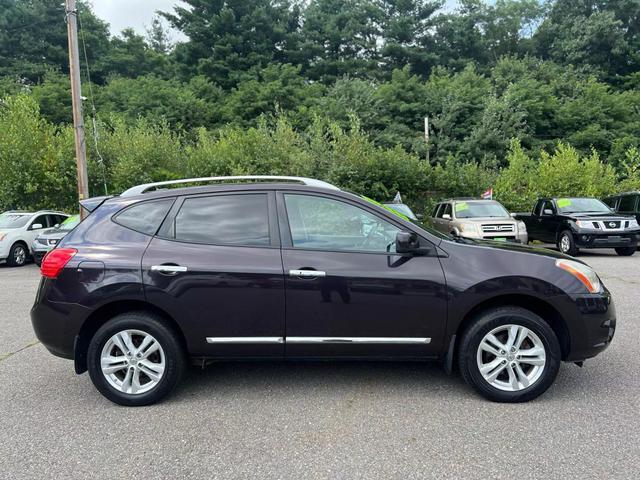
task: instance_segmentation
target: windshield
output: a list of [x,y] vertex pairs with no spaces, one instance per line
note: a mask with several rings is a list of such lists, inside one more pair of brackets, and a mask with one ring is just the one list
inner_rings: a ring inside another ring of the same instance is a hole
[[455,202],[455,214],[457,219],[484,217],[493,217],[500,218],[509,217],[509,213],[500,203],[489,201],[478,201],[474,202]]
[[28,222],[32,215],[18,214],[13,214],[5,213],[0,215],[0,229],[14,229],[24,227]]
[[612,211],[608,206],[599,200],[592,198],[562,198],[556,200],[556,204],[560,212],[565,213],[577,213],[581,212],[598,213],[611,213]]
[[65,231],[69,231],[76,227],[80,222],[80,217],[79,215],[75,215],[70,217],[69,217],[63,222],[58,226],[57,230]]

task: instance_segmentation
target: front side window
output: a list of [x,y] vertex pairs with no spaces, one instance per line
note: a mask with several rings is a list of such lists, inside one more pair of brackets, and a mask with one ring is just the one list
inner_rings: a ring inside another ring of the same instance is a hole
[[34,225],[41,225],[40,229],[41,228],[46,228],[49,226],[48,223],[48,215],[39,215],[41,216],[37,216],[31,224],[30,228],[34,230]]
[[396,236],[400,229],[383,219],[359,207],[340,201],[317,196],[293,194],[285,194],[285,200],[293,244],[295,248],[338,251],[391,252],[395,252],[395,242]]
[[130,229],[149,235],[154,235],[157,231],[173,203],[174,198],[138,203],[125,209],[114,218],[115,222]]
[[268,203],[266,194],[236,194],[234,195],[219,195],[204,197],[186,198],[175,219],[175,239],[187,242],[219,245],[270,246]]

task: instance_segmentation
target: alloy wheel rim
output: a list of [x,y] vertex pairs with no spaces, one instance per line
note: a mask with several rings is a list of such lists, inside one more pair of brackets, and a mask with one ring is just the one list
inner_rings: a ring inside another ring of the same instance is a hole
[[542,376],[546,363],[546,351],[544,345],[536,333],[521,325],[507,324],[493,329],[482,338],[477,350],[477,366],[485,381],[493,387],[503,391],[515,392],[523,390],[535,384]]
[[20,246],[17,246],[14,252],[14,260],[16,264],[21,265],[26,262],[26,253],[24,248]]
[[563,235],[561,239],[561,248],[562,252],[568,252],[570,249],[570,243],[569,238],[565,235]]
[[109,384],[118,391],[131,395],[137,395],[145,393],[151,390],[159,384],[164,374],[165,366],[165,354],[161,344],[151,335],[141,330],[129,329],[118,332],[108,339],[102,350],[100,359],[102,373]]

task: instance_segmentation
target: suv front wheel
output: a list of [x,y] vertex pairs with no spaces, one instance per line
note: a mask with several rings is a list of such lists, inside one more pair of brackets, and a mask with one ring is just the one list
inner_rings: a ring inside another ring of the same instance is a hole
[[482,395],[489,400],[500,402],[524,402],[535,398],[545,392],[554,381],[558,372],[561,356],[559,342],[551,327],[541,318],[532,312],[518,307],[502,307],[484,311],[474,321],[463,335],[458,352],[459,367],[464,379]]
[[156,316],[146,312],[131,312],[116,316],[101,327],[95,334],[90,342],[87,357],[89,375],[96,388],[108,399],[118,404],[128,406],[140,406],[155,403],[167,396],[178,384],[186,365],[182,347],[176,335]]

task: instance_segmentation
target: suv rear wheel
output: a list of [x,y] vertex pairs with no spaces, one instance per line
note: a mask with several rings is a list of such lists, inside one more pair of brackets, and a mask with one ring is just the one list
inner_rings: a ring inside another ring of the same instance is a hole
[[95,386],[106,398],[120,405],[133,406],[148,405],[159,401],[168,395],[178,384],[186,365],[182,347],[176,335],[155,315],[145,312],[131,312],[116,316],[101,327],[90,341],[87,357],[88,369],[91,379]]
[[620,256],[630,256],[634,255],[636,251],[636,247],[618,247],[620,248],[615,248],[616,253]]
[[545,392],[553,382],[558,373],[561,354],[558,339],[549,325],[537,315],[530,311],[517,307],[500,307],[483,312],[474,321],[463,335],[458,352],[459,367],[466,382],[487,399],[499,402],[523,402],[533,399]]
[[12,267],[22,266],[25,265],[28,257],[28,252],[27,248],[24,244],[20,243],[15,243],[11,248],[7,260],[7,264]]

